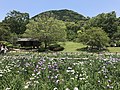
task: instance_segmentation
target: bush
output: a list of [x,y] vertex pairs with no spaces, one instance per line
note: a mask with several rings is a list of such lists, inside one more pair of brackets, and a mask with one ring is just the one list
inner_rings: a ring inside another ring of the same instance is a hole
[[62,47],[58,44],[53,44],[55,45],[50,45],[48,49],[52,51],[60,51],[64,50],[64,47]]
[[64,47],[60,47],[62,46],[55,48],[54,47],[53,51],[63,51],[64,49]]
[[45,52],[47,50],[44,48],[40,48],[39,47],[38,52]]
[[110,45],[111,47],[115,47],[115,43],[113,42],[111,42]]
[[50,50],[54,50],[52,49],[56,48],[61,46],[58,44],[52,44],[54,45],[51,45],[47,48]]
[[117,41],[116,44],[117,47],[120,47],[120,41]]
[[14,46],[12,44],[6,41],[0,41],[0,43],[5,45],[6,46]]

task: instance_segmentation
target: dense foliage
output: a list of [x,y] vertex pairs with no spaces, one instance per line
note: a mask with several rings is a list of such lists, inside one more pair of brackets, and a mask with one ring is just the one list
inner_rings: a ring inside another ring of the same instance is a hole
[[36,20],[31,20],[27,25],[27,29],[24,34],[25,37],[37,38],[38,39],[42,42],[44,43],[45,47],[46,49],[48,45],[49,47],[49,44],[54,43],[56,43],[58,41],[64,41],[66,38],[66,27],[63,21],[58,20],[51,17],[52,18],[46,17],[42,17]]
[[53,10],[44,12],[37,15],[31,18],[33,19],[43,16],[45,16],[52,17],[59,20],[70,22],[75,22],[81,20],[87,20],[85,19],[87,18],[82,15],[78,13],[71,10],[63,9],[65,10]]
[[109,37],[111,38],[116,31],[117,31],[117,27],[120,22],[117,21],[116,13],[114,11],[109,13],[104,13],[100,14],[95,17],[91,18],[88,23],[89,27],[93,26],[94,27],[101,27],[107,34],[108,32]]
[[26,25],[29,21],[29,14],[27,13],[22,13],[18,11],[13,10],[12,12],[11,10],[10,14],[9,12],[3,21],[5,23],[6,23],[7,26],[10,27],[11,32],[14,33],[19,34],[23,34],[26,29]]
[[8,41],[10,37],[11,31],[10,33],[10,29],[5,23],[1,23],[0,21],[0,41]]
[[81,42],[82,42],[87,45],[91,46],[91,49],[95,48],[100,49],[102,49],[109,45],[109,38],[107,34],[106,35],[105,30],[104,32],[101,28],[91,27],[91,28],[82,32],[78,32],[79,35],[78,36],[79,39],[77,39]]
[[[39,39],[42,43],[43,41],[45,45],[46,43],[45,47],[50,43],[60,41],[60,37],[62,39],[61,37],[65,38],[65,36],[68,41],[76,41],[80,36],[81,35],[77,33],[80,31],[85,33],[88,29],[91,33],[93,31],[92,28],[93,27],[100,28],[102,29],[97,32],[100,33],[102,32],[107,33],[100,36],[98,36],[102,38],[99,43],[101,43],[106,42],[102,39],[105,38],[107,34],[108,36],[107,38],[111,39],[110,40],[109,45],[112,46],[120,46],[120,18],[118,17],[116,17],[116,12],[114,11],[107,13],[103,13],[91,18],[90,17],[86,17],[78,13],[71,10],[63,9],[65,10],[53,10],[44,12],[37,15],[29,19],[29,14],[27,13],[22,13],[18,11],[12,10],[14,11],[9,12],[5,18],[1,23],[0,21],[0,41],[7,41],[13,44],[17,44],[16,43],[17,38],[25,36],[26,33],[26,37],[30,37]],[[103,47],[107,45],[105,44],[96,44],[96,42],[93,43],[100,46],[96,46],[98,47]],[[83,37],[85,37],[85,34],[83,34],[82,33]],[[89,44],[85,43],[83,44],[87,44],[87,45]],[[96,38],[95,36],[94,40]],[[29,31],[29,36],[28,34]],[[64,27],[64,31],[63,29]],[[86,36],[88,37],[90,36]],[[87,35],[89,34],[86,34]]]

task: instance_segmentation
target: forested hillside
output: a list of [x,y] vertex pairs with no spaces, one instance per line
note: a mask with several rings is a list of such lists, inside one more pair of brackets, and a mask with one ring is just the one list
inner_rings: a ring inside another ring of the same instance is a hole
[[52,10],[44,12],[41,13],[31,18],[33,19],[44,16],[52,17],[56,19],[64,21],[73,22],[81,20],[86,20],[86,17],[78,13],[71,10],[64,9],[62,10]]

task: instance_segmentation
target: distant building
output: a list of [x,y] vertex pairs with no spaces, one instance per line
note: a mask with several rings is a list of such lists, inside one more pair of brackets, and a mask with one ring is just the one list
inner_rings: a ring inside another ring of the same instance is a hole
[[38,39],[28,38],[18,38],[17,43],[20,44],[21,47],[30,47],[34,48],[37,47],[38,48],[40,44],[39,40]]

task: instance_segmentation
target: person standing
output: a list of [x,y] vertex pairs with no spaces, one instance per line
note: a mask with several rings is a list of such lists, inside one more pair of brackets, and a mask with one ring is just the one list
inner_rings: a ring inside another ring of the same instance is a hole
[[4,49],[4,53],[6,53],[8,49],[7,48],[5,45]]

